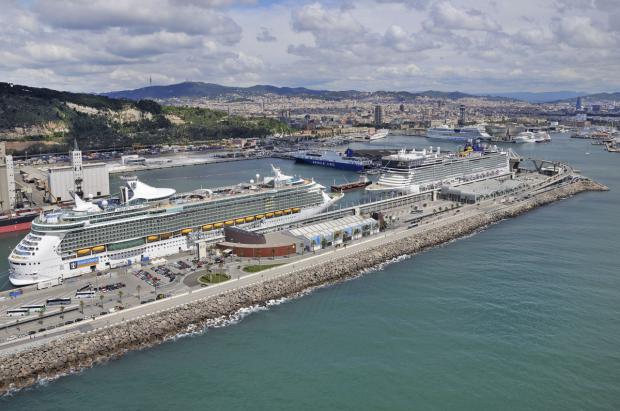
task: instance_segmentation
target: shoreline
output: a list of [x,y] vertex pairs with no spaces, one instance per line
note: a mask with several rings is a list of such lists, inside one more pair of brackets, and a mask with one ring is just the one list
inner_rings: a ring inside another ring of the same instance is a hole
[[212,297],[192,302],[183,306],[87,333],[59,338],[41,346],[4,356],[0,362],[0,396],[33,385],[42,380],[54,379],[120,357],[130,351],[151,347],[189,333],[197,332],[243,318],[243,313],[274,304],[283,299],[300,297],[319,287],[328,286],[356,277],[372,269],[393,261],[402,256],[409,256],[466,236],[495,223],[585,191],[604,191],[606,187],[590,180],[580,180],[564,186],[556,187],[513,205],[488,213],[480,213],[474,216],[392,241],[384,245],[360,249],[348,258],[331,260],[312,267]]

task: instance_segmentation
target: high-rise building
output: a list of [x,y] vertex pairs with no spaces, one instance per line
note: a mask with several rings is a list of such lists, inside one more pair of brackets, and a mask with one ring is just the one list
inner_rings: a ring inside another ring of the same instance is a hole
[[576,103],[575,107],[577,111],[579,111],[583,110],[583,105],[581,97],[577,97]]
[[458,125],[460,126],[464,126],[465,124],[465,107],[464,105],[460,105],[459,110],[459,114]]
[[376,105],[374,111],[374,121],[375,127],[381,127],[383,123],[383,111],[381,106],[380,105]]

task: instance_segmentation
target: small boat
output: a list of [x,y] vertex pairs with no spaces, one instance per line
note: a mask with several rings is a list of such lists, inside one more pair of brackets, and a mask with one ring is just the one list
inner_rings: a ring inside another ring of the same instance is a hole
[[363,188],[371,184],[371,181],[363,174],[358,181],[354,182],[349,182],[341,184],[335,184],[331,186],[331,192],[343,192]]

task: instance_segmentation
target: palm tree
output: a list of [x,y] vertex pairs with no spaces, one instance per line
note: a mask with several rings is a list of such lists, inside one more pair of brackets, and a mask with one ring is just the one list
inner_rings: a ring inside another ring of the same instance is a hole
[[100,305],[103,310],[103,305],[104,295],[102,294],[101,293],[99,297],[100,301]]
[[119,300],[117,301],[120,303],[122,303],[122,298],[123,294],[122,290],[119,290],[118,293]]
[[84,313],[84,308],[85,304],[83,300],[80,300],[79,304],[80,308],[80,311],[83,316]]
[[141,286],[139,283],[136,287],[136,291],[138,296],[138,300],[140,301],[140,296]]
[[61,321],[60,320],[61,324],[64,319],[64,312],[65,308],[64,306],[60,306],[60,313],[59,317]]

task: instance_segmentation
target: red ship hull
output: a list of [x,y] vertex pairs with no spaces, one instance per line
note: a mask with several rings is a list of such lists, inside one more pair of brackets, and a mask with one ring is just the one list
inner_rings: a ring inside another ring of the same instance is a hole
[[27,221],[29,222],[25,222],[0,226],[0,233],[16,232],[21,231],[25,231],[30,230],[31,226],[31,221]]

